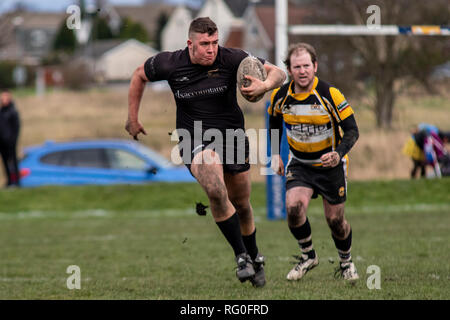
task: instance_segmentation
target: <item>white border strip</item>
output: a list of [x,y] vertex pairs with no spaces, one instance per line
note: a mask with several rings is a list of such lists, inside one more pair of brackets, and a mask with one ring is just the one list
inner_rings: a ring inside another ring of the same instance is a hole
[[[61,212],[51,211],[25,211],[14,213],[8,213],[0,212],[0,220],[19,220],[42,219],[72,219],[76,218],[80,219],[87,218],[124,218],[124,211],[120,211],[97,209],[87,210]],[[384,205],[364,206],[346,206],[345,212],[350,214],[367,213],[399,213],[441,211],[450,211],[450,203],[434,204],[420,203],[416,204]],[[138,211],[132,211],[126,212],[126,217],[131,218],[149,218],[176,217],[197,216],[193,207],[185,209],[146,210]],[[323,214],[323,207],[310,207],[307,213],[316,214]],[[253,209],[255,214],[265,214],[268,208],[264,207],[258,207]]]

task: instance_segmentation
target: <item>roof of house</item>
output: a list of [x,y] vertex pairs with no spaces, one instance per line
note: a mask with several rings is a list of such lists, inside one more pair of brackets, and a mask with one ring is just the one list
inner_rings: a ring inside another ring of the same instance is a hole
[[106,40],[99,40],[92,42],[87,48],[78,50],[75,55],[78,56],[84,56],[84,57],[97,59],[104,55],[107,52],[126,44],[136,43],[146,47],[149,49],[156,50],[149,46],[137,40],[133,39],[110,39]]
[[[31,52],[30,49],[29,37],[27,35],[36,30],[44,30],[45,33],[49,35],[55,34],[59,27],[64,21],[66,14],[65,12],[39,12],[17,11],[13,11],[3,14],[0,18],[0,27],[1,31],[0,38],[0,47],[2,47],[0,53],[0,59],[12,60],[21,59],[32,53],[36,55],[36,51]],[[46,50],[41,50],[39,54],[44,54]],[[45,48],[49,48],[49,43],[47,43]]]
[[231,11],[235,17],[242,17],[248,5],[248,1],[238,0],[228,0],[224,1]]
[[275,0],[223,0],[231,10],[235,17],[242,17],[244,13],[248,6],[253,4],[257,6],[260,5],[270,5],[274,6]]
[[[261,5],[255,7],[255,11],[265,30],[267,34],[273,43],[275,40],[275,10],[274,6]],[[309,10],[305,8],[292,5],[290,5],[288,12],[288,24],[292,25],[295,24],[299,24],[309,12]]]
[[66,14],[59,12],[37,12],[17,11],[6,13],[0,17],[0,25],[2,33],[1,38],[3,42],[15,42],[14,33],[14,28],[25,29],[46,29],[57,30],[64,21]]
[[22,17],[23,21],[21,22],[20,27],[25,28],[35,28],[52,29],[59,28],[61,24],[65,22],[67,15],[65,12],[15,12],[9,13],[14,17]]
[[87,49],[87,55],[88,53],[91,57],[98,58],[108,51],[118,46],[127,40],[121,39],[112,39],[110,40],[99,40],[95,41],[90,44],[90,48]]

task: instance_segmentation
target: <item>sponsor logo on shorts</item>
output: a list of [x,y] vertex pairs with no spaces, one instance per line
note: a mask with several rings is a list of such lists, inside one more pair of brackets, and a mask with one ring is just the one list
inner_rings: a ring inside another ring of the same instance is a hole
[[292,171],[288,171],[286,175],[286,180],[289,181],[294,179],[294,177]]
[[339,196],[342,197],[345,195],[345,189],[343,186],[339,188]]

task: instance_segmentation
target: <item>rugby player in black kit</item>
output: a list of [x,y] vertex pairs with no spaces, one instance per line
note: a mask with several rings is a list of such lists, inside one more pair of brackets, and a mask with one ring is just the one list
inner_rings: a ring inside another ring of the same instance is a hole
[[[125,129],[136,139],[139,133],[147,134],[138,118],[139,107],[146,81],[167,80],[173,93],[177,107],[176,120],[177,133],[182,137],[179,143],[180,151],[183,161],[208,195],[212,214],[217,225],[233,249],[237,265],[236,276],[242,282],[249,280],[256,288],[265,285],[264,258],[258,251],[255,235],[256,231],[250,199],[251,186],[249,177],[248,148],[248,138],[244,135],[237,135],[227,139],[227,133],[231,129],[235,132],[244,132],[244,117],[236,99],[236,72],[241,61],[249,54],[239,49],[224,48],[218,45],[218,32],[216,24],[206,16],[192,20],[189,30],[186,49],[169,52],[162,52],[150,58],[134,72],[130,84],[128,102],[128,117]],[[286,77],[285,73],[277,67],[261,59],[267,72],[267,79],[263,81],[248,76],[252,84],[240,91],[247,96],[255,97],[282,85]],[[209,140],[206,132],[214,130],[215,134]],[[200,136],[194,133],[200,130]]]

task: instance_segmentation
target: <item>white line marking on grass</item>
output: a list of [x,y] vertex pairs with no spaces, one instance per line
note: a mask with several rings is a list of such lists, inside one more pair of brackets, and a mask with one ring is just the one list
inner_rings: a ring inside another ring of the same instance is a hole
[[[185,208],[183,209],[144,210],[136,211],[120,211],[100,209],[93,209],[74,211],[68,211],[64,212],[37,210],[23,211],[15,213],[8,213],[0,212],[0,220],[21,220],[26,219],[61,218],[65,219],[69,218],[73,219],[80,218],[147,218],[174,217],[196,216],[194,208]],[[363,213],[400,213],[442,211],[450,211],[450,203],[434,204],[419,203],[419,204],[380,205],[370,206],[346,206],[346,213],[354,214]],[[323,214],[323,209],[320,207],[313,207],[307,211],[311,214]],[[253,209],[256,214],[265,215],[267,207],[258,207]],[[262,217],[255,216],[256,222],[260,222]]]
[[[425,212],[450,211],[450,203],[434,204],[419,203],[417,204],[412,204],[384,205],[362,206],[346,206],[345,209],[346,213],[355,214],[364,214],[371,213],[369,214],[380,213],[409,213],[414,212],[418,213]],[[318,207],[308,208],[308,213],[317,214],[323,214],[323,209]]]
[[[50,281],[64,282],[68,279],[65,278],[37,278],[29,277],[31,278],[23,277],[0,277],[0,282],[52,282]],[[91,281],[91,277],[87,277],[82,279],[83,282]]]
[[355,207],[350,207],[346,208],[346,211],[357,213],[359,212],[364,213],[403,213],[418,212],[441,211],[445,211],[450,210],[450,203],[434,204],[419,203],[417,204],[410,204],[388,205],[367,206]]
[[17,220],[32,219],[55,218],[91,218],[93,217],[104,218],[120,217],[141,218],[176,217],[180,217],[188,215],[194,215],[195,213],[194,209],[177,209],[134,211],[127,212],[101,209],[88,209],[90,210],[68,211],[64,212],[48,211],[23,211],[15,213],[8,213],[0,212],[0,220]]
[[84,242],[97,241],[111,241],[117,239],[117,236],[115,235],[104,235],[102,236],[85,236],[81,238],[76,238],[75,241],[79,242],[86,241]]
[[80,217],[78,218],[93,217],[106,217],[112,214],[114,212],[110,211],[101,209],[97,209],[93,210],[88,210],[68,212],[44,211],[39,211],[34,210],[26,211],[22,211],[15,213],[6,213],[0,212],[0,220],[13,220],[30,219],[53,218],[65,218],[69,216],[72,218]]

